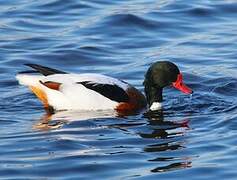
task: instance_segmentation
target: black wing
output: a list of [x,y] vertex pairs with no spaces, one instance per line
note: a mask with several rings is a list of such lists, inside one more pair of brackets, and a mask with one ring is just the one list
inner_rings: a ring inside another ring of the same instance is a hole
[[120,87],[116,85],[106,84],[100,84],[89,81],[84,81],[82,82],[77,82],[77,84],[81,84],[87,88],[93,90],[110,99],[117,102],[127,102],[129,101],[129,97],[127,93]]
[[54,74],[67,74],[66,72],[51,68],[35,64],[25,64],[25,65],[30,67],[36,70],[38,70],[36,71],[44,75],[45,76],[51,75]]

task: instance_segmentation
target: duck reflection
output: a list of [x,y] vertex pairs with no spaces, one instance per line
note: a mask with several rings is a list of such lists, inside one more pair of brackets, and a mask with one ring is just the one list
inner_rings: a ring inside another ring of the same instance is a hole
[[[127,136],[131,135],[137,139],[137,135],[140,136],[138,141],[142,142],[142,150],[149,158],[145,160],[153,167],[150,171],[154,173],[161,172],[171,171],[181,169],[188,168],[192,166],[192,159],[187,153],[185,145],[186,143],[186,133],[189,128],[189,120],[187,119],[182,120],[182,121],[172,118],[172,120],[167,120],[169,116],[162,111],[150,112],[145,112],[141,118],[141,114],[137,116],[126,116],[127,114],[115,112],[115,111],[61,111],[54,114],[45,114],[41,119],[34,127],[39,130],[46,130],[57,129],[68,123],[72,121],[79,121],[83,120],[103,118],[103,121],[96,121],[96,127],[101,125],[104,127],[122,130],[119,132],[125,132]],[[126,118],[119,119],[114,117],[125,117]],[[119,145],[123,148],[123,143]]]
[[131,115],[135,115],[139,113],[140,112],[120,112],[112,110],[104,110],[98,111],[100,110],[94,111],[88,111],[66,110],[68,111],[64,111],[50,112],[46,112],[37,124],[34,125],[33,129],[44,130],[57,129],[63,126],[63,125],[73,121],[79,121],[91,119],[106,118],[125,117]]
[[144,118],[147,118],[148,120],[148,124],[152,131],[149,133],[140,133],[140,136],[144,138],[157,138],[166,139],[170,138],[174,136],[181,136],[183,135],[185,131],[177,131],[177,129],[184,128],[189,128],[188,124],[188,120],[178,121],[170,121],[164,120],[164,114],[162,110],[158,111],[148,112],[144,113]]
[[151,172],[165,172],[169,171],[182,169],[192,167],[191,165],[191,161],[185,161],[187,162],[182,162],[172,163],[166,166],[161,166],[151,170]]
[[[144,149],[144,152],[153,153],[157,157],[147,160],[150,162],[156,162],[160,165],[151,170],[151,172],[163,172],[181,169],[191,167],[192,163],[190,157],[181,156],[179,152],[185,151],[185,140],[183,139],[186,131],[189,129],[189,120],[186,119],[181,121],[174,121],[164,120],[164,115],[163,111],[150,112],[144,113],[144,117],[148,120],[149,131],[145,133],[140,131],[139,135],[143,138],[148,139],[159,139],[159,141],[155,141],[155,143],[147,145]],[[173,155],[178,153],[177,157]]]
[[66,110],[68,111],[59,111],[55,113],[48,113],[47,111],[46,115],[45,113],[38,123],[34,125],[34,129],[43,130],[57,129],[63,126],[63,125],[73,121],[78,121],[91,119],[100,118],[109,118],[118,116],[118,114],[114,111],[90,111],[72,111]]

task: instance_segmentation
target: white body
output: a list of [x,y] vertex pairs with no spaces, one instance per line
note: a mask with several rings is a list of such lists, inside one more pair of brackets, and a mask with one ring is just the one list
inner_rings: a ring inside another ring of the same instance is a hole
[[[105,84],[116,85],[120,87],[124,90],[130,87],[128,84],[117,79],[108,76],[97,74],[87,73],[89,74],[57,74],[46,76],[41,75],[25,74],[18,74],[16,77],[21,85],[30,86],[36,87],[42,90],[46,95],[48,100],[48,104],[54,107],[55,110],[77,110],[75,109],[84,110],[97,110],[114,109],[119,103],[108,98],[100,94],[93,90],[88,89],[83,85],[77,82],[91,81],[95,83]],[[45,82],[49,81],[56,82],[61,84],[59,90],[51,89],[39,82]]]

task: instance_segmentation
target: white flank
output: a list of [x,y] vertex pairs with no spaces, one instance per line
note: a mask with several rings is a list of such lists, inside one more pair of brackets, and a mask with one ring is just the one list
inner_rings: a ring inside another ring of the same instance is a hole
[[[87,88],[78,82],[89,81],[99,84],[107,84],[116,85],[120,87],[125,90],[129,87],[129,85],[117,79],[103,75],[97,74],[58,74],[46,76],[35,75],[29,74],[20,74],[16,76],[20,84],[27,86],[33,86],[37,87],[41,89],[46,93],[48,100],[49,105],[53,106],[57,110],[99,110],[114,109],[118,104],[118,102],[113,101],[98,93],[94,91]],[[41,84],[39,81],[45,82],[50,81],[61,83],[59,91],[51,89]]]

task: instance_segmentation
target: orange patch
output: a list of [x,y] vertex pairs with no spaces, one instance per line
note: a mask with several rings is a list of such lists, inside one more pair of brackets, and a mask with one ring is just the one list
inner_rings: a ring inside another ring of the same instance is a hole
[[39,99],[43,104],[45,108],[48,108],[49,106],[47,97],[46,93],[39,88],[33,86],[29,86],[29,87],[31,90]]
[[40,83],[51,89],[55,90],[59,90],[59,88],[61,84],[56,82],[50,82],[52,81],[46,82],[41,82],[40,80]]
[[142,108],[146,107],[146,99],[142,93],[135,88],[129,88],[128,90],[127,88],[127,93],[129,97],[129,101],[128,102],[124,102],[120,103],[119,104],[116,108],[117,111],[134,111],[144,109]]

